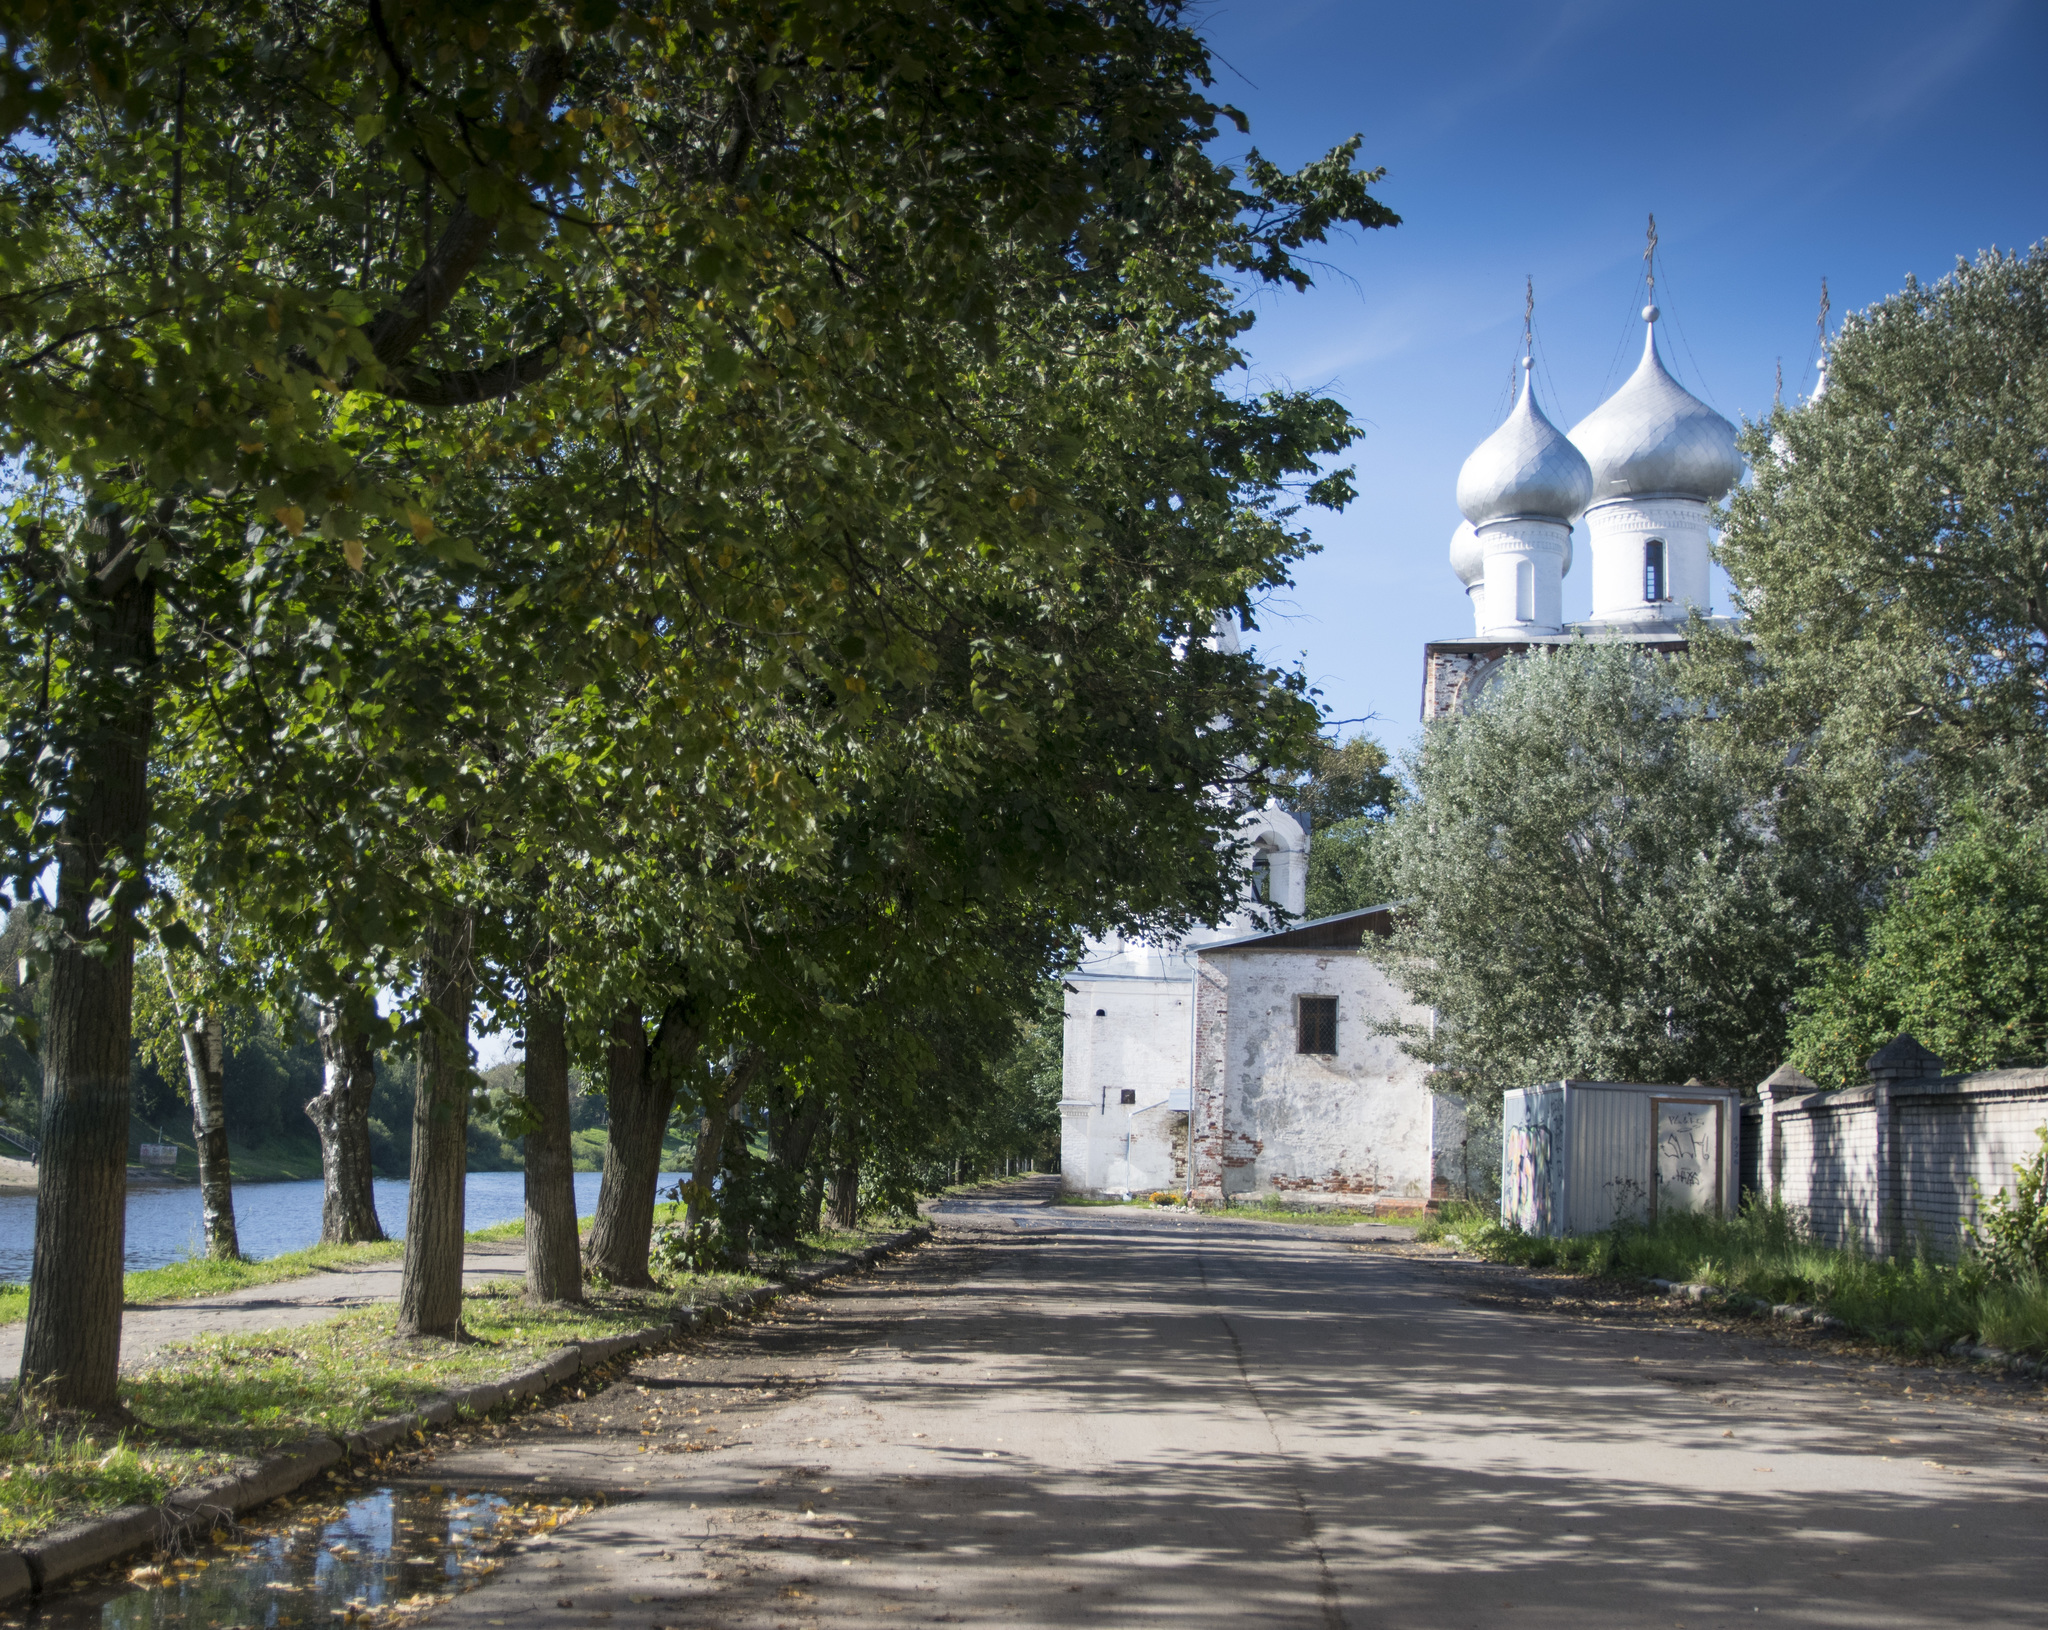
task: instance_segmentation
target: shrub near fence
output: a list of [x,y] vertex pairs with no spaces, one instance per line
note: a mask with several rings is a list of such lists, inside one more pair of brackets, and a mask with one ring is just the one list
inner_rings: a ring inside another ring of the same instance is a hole
[[1870,1085],[1826,1094],[1788,1065],[1761,1084],[1762,1110],[1744,1116],[1744,1135],[1757,1137],[1754,1177],[1745,1158],[1745,1175],[1768,1200],[1801,1215],[1816,1243],[1888,1256],[1924,1254],[1954,1260],[1983,1200],[2014,1185],[2016,1164],[2036,1149],[2039,1129],[2048,1123],[2048,1070],[2020,1069],[1945,1076],[1940,1059],[1904,1034],[1869,1059]]

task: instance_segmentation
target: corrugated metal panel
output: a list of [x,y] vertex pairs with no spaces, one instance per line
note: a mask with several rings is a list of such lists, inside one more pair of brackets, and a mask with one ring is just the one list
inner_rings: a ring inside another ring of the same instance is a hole
[[1646,1221],[1648,1215],[1651,1141],[1650,1096],[1641,1091],[1574,1083],[1568,1085],[1570,1134],[1566,1154],[1568,1197],[1564,1210],[1565,1227],[1572,1233],[1595,1233],[1614,1226],[1617,1220]]
[[1517,1090],[1504,1095],[1503,1116],[1500,1214],[1503,1222],[1533,1234],[1556,1234],[1561,1220],[1564,1129],[1564,1094],[1560,1085]]

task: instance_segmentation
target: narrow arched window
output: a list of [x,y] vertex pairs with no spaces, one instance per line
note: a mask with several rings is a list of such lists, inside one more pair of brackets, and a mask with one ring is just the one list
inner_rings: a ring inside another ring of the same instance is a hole
[[1262,851],[1254,859],[1251,871],[1252,896],[1258,901],[1270,903],[1272,899],[1271,884],[1271,860],[1269,854]]
[[1522,622],[1533,622],[1535,618],[1535,569],[1532,561],[1525,559],[1516,562],[1516,619]]
[[1669,598],[1666,567],[1666,545],[1664,540],[1652,538],[1644,543],[1644,600],[1651,603],[1662,602]]

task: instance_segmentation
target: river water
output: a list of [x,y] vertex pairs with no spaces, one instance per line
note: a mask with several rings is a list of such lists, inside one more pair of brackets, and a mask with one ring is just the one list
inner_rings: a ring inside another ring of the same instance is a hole
[[[125,1267],[130,1271],[156,1267],[203,1253],[200,1194],[196,1185],[130,1183],[126,1214]],[[311,1246],[318,1241],[323,1193],[320,1180],[236,1185],[235,1206],[239,1242],[246,1258],[262,1259]],[[465,1191],[465,1228],[473,1230],[521,1217],[524,1209],[524,1173],[513,1171],[469,1174]],[[0,1195],[0,1282],[26,1283],[32,1256],[35,1197]],[[377,1210],[384,1229],[394,1239],[404,1235],[409,1189],[408,1181],[380,1179],[374,1183]],[[574,1176],[578,1217],[594,1214],[601,1174],[581,1171]],[[683,1174],[663,1173],[660,1192],[667,1195]]]

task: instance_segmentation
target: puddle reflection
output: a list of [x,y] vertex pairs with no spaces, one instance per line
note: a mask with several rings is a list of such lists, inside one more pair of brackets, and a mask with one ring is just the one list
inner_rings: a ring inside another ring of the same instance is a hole
[[515,1503],[493,1493],[385,1487],[339,1502],[313,1502],[186,1557],[136,1566],[123,1584],[58,1594],[26,1617],[36,1630],[301,1630],[360,1622],[372,1625],[424,1610],[491,1577],[499,1554],[520,1538],[552,1530],[585,1507]]

